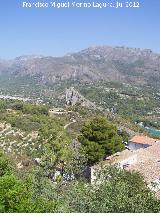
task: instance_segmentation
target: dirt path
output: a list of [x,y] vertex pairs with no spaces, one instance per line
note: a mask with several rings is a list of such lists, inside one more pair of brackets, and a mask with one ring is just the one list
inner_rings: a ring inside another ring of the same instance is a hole
[[73,120],[73,121],[69,123],[64,126],[64,129],[66,129],[71,125],[77,122],[75,121],[77,120]]

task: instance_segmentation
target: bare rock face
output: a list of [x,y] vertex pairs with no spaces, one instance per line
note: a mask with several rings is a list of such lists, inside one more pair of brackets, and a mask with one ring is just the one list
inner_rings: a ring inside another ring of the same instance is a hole
[[82,106],[90,108],[96,108],[96,105],[82,96],[79,92],[74,89],[74,87],[69,87],[71,88],[66,89],[66,105],[71,106],[75,106],[73,105],[80,104]]
[[78,92],[74,90],[74,87],[70,87],[72,88],[66,89],[66,104],[69,105],[73,106],[77,104],[76,103],[80,102],[82,98],[81,95],[80,96]]

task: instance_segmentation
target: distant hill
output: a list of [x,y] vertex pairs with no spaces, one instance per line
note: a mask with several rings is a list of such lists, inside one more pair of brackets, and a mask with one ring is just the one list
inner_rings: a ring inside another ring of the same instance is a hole
[[160,86],[160,54],[154,53],[150,50],[146,49],[120,47],[100,46],[95,47],[91,47],[83,50],[79,52],[66,55],[63,57],[57,57],[29,56],[21,56],[9,61],[0,60],[0,75],[5,75],[7,74],[12,77],[22,76],[29,76],[34,78],[39,82],[44,83],[48,82],[52,83],[65,80],[84,81],[94,81],[101,80],[112,81],[116,81],[138,85],[149,84],[153,85]]

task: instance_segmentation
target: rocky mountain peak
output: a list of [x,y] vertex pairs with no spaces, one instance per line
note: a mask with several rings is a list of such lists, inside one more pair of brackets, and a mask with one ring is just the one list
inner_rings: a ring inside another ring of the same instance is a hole
[[123,47],[99,46],[95,46],[83,50],[76,53],[70,54],[63,57],[45,57],[36,55],[28,56],[22,56],[18,57],[11,62],[13,63],[3,63],[3,61],[0,61],[0,73],[10,73],[12,77],[23,76],[30,76],[36,78],[38,82],[43,81],[42,83],[54,83],[58,81],[63,81],[67,80],[76,81],[89,81],[91,82],[103,80],[108,81],[118,81],[123,83],[140,84],[159,84],[160,80],[160,54],[154,53],[150,50],[146,49],[134,48]]

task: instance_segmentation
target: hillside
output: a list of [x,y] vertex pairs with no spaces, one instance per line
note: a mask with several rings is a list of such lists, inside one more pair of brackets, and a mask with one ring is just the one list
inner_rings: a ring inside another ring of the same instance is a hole
[[13,60],[8,61],[0,60],[0,72],[1,76],[9,75],[10,78],[21,77],[32,77],[38,82],[43,84],[48,83],[56,83],[60,81],[66,80],[79,81],[95,81],[100,80],[113,81],[117,81],[125,83],[131,83],[135,85],[150,84],[159,86],[160,78],[160,54],[153,53],[151,50],[135,48],[119,47],[100,46],[96,47],[93,47],[74,53],[66,55],[63,57],[57,57],[29,56],[22,56],[18,57]]
[[51,106],[58,107],[64,107],[66,102],[66,89],[73,87],[75,88],[75,93],[86,101],[82,104],[107,111],[122,117],[133,123],[145,122],[145,126],[160,129],[159,118],[160,110],[159,106],[160,102],[160,54],[153,53],[151,50],[144,50],[136,48],[114,47],[102,46],[85,49],[79,52],[66,55],[63,57],[44,57],[39,55],[21,56],[9,61],[4,60],[0,60],[0,98],[12,97],[13,99],[26,100],[30,100],[35,103],[47,103]]
[[[97,175],[93,186],[92,177],[89,172],[91,163],[97,163],[103,159],[105,154],[106,155],[115,153],[116,157],[125,148],[122,140],[128,140],[128,135],[125,131],[119,130],[115,124],[119,121],[108,119],[104,114],[78,106],[71,107],[64,110],[65,114],[48,114],[48,105],[31,104],[18,101],[8,100],[6,101],[0,101],[0,195],[0,204],[1,212],[37,212],[41,213],[46,212],[64,213],[65,212],[83,213],[91,212],[95,213],[100,212],[119,212],[120,207],[124,213],[125,212],[142,212],[142,211],[158,213],[160,208],[160,202],[152,191],[148,187],[143,176],[136,171],[132,172],[111,166],[102,168],[96,171]],[[135,200],[135,206],[132,205]],[[120,119],[121,124],[123,119]]]

